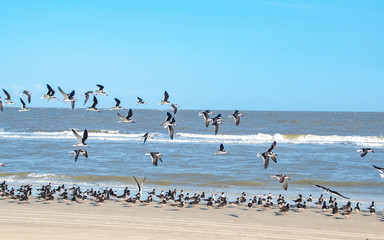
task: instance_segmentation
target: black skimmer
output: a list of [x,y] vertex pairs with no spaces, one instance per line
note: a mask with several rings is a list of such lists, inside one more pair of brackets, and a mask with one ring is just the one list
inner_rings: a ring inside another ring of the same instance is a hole
[[19,112],[30,111],[30,109],[26,107],[26,105],[24,101],[20,98],[21,104],[21,108],[23,109],[19,110]]
[[224,148],[223,144],[220,144],[220,148],[219,149],[215,154],[216,155],[227,154],[228,152],[224,150]]
[[203,112],[199,112],[199,116],[203,116],[204,118],[204,122],[206,127],[208,127],[209,126],[210,118],[209,114],[213,114],[213,112],[209,110],[207,110]]
[[9,93],[4,89],[3,90],[3,91],[6,97],[5,98],[5,103],[4,104],[6,105],[15,104],[17,104],[11,101],[11,97]]
[[374,165],[372,166],[380,172],[380,176],[384,179],[384,168],[378,167]]
[[372,204],[367,208],[370,210],[370,214],[373,215],[375,214],[375,208],[374,201],[372,201]]
[[355,212],[360,212],[360,204],[358,201],[356,204],[356,207],[354,208]]
[[49,84],[46,84],[48,89],[48,92],[40,97],[43,99],[47,99],[47,101],[52,100],[58,100],[58,98],[54,96],[55,92]]
[[71,129],[75,136],[76,136],[77,140],[77,144],[72,146],[78,147],[81,146],[87,146],[87,147],[89,146],[85,144],[85,142],[88,137],[88,132],[86,128],[83,133],[83,137],[82,137],[73,129]]
[[160,105],[167,104],[171,104],[171,102],[167,100],[169,99],[169,95],[167,92],[167,91],[164,92],[164,97],[159,104]]
[[329,194],[330,193],[331,193],[344,198],[346,199],[350,199],[349,198],[344,196],[339,193],[328,188],[320,185],[314,184],[314,186],[321,188],[325,191],[325,193]]
[[76,99],[74,96],[75,94],[75,90],[74,90],[70,93],[68,94],[63,91],[59,86],[58,88],[61,93],[62,93],[63,97],[63,102],[71,102],[72,110],[74,110],[75,103]]
[[115,98],[114,99],[116,103],[115,106],[110,108],[110,110],[124,110],[124,108],[120,106],[120,102],[121,103],[119,99]]
[[135,123],[134,121],[129,118],[131,118],[133,114],[132,109],[129,109],[129,110],[126,116],[125,117],[118,113],[117,114],[121,120],[120,122],[128,122]]
[[171,113],[167,112],[167,116],[165,120],[160,126],[164,126],[164,128],[167,128],[168,126],[168,130],[170,138],[173,140],[174,133],[174,129],[173,127],[177,125],[174,118],[173,117]]
[[178,113],[177,112],[177,110],[180,106],[176,104],[173,104],[173,102],[170,106],[172,109],[174,114]]
[[209,120],[214,127],[215,135],[217,135],[219,127],[219,124],[222,124],[221,114],[219,114],[215,117],[210,119]]
[[276,144],[276,141],[274,141],[271,145],[270,147],[266,152],[260,153],[257,154],[258,158],[259,156],[263,157],[264,165],[264,167],[266,170],[269,164],[269,158],[271,158],[276,164],[277,162],[276,158],[277,154],[271,151],[275,148]]
[[138,194],[135,196],[140,198],[139,199],[142,197],[142,194],[144,182],[146,178],[146,177],[143,178],[141,184],[139,184],[139,183],[135,176],[133,176],[134,179],[137,185],[138,190]]
[[288,202],[287,204],[282,206],[280,210],[281,213],[282,211],[285,215],[288,211],[289,213],[290,207],[289,203]]
[[139,97],[137,97],[138,100],[136,104],[139,105],[144,104],[148,104],[144,101],[143,100],[143,99]]
[[148,138],[153,139],[150,135],[149,137],[149,132],[145,133],[142,137],[144,140],[143,144],[144,143],[145,143]]
[[103,95],[108,96],[108,94],[103,91],[104,88],[105,87],[99,84],[95,85],[100,89],[96,90],[94,94],[97,95]]
[[75,150],[70,153],[73,153],[74,155],[75,161],[76,163],[79,156],[79,154],[81,154],[85,156],[87,158],[88,158],[88,154],[86,150],[84,149],[77,149],[79,150]]
[[285,189],[286,191],[288,187],[288,183],[287,180],[290,180],[288,176],[281,174],[276,175],[270,177],[277,178],[280,183],[282,183],[284,191]]
[[238,126],[240,122],[240,116],[243,116],[243,114],[242,114],[237,110],[235,110],[234,113],[229,116],[229,117],[233,117],[235,121],[236,126]]
[[87,109],[87,111],[95,111],[100,112],[100,110],[96,108],[96,106],[98,103],[98,101],[96,97],[94,95],[93,97],[93,102],[92,106]]
[[27,90],[23,90],[20,94],[21,95],[25,95],[27,98],[29,104],[31,101],[31,94],[33,93]]
[[360,156],[362,157],[366,156],[368,152],[373,152],[374,154],[374,150],[370,148],[362,148],[358,150],[357,151],[357,152],[361,152]]
[[162,154],[158,152],[149,152],[151,153],[147,153],[144,155],[150,156],[152,160],[153,165],[156,166],[157,166],[158,162],[159,159],[162,163]]
[[90,95],[94,95],[92,90],[90,91],[86,91],[88,92],[84,93],[84,98],[85,96],[84,100],[84,104],[82,105],[85,105],[86,104],[88,100]]

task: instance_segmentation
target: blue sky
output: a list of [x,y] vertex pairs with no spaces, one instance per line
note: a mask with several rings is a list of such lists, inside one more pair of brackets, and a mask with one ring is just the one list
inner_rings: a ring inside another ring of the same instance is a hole
[[113,97],[119,98],[125,107],[135,107],[136,96],[140,96],[149,103],[145,108],[165,108],[157,105],[165,90],[169,91],[171,101],[180,105],[182,109],[212,109],[326,111],[383,111],[384,63],[384,1],[357,1],[221,0],[143,1],[1,1],[0,9],[0,87],[8,90],[17,102],[19,90],[26,89],[33,91],[32,107],[69,107],[60,102],[47,102],[39,98],[44,93],[46,82],[55,88],[59,86],[68,92],[74,89],[82,107],[83,92],[96,89],[96,83],[103,84],[110,97],[99,98],[99,107],[109,107],[114,104]]

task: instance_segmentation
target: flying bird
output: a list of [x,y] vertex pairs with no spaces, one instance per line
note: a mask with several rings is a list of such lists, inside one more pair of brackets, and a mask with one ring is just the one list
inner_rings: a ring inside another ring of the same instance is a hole
[[378,167],[374,165],[372,166],[380,172],[380,176],[384,179],[384,168]]
[[29,104],[31,101],[31,94],[33,93],[27,90],[23,90],[20,94],[21,95],[25,95],[27,98]]
[[164,97],[159,104],[160,105],[167,104],[171,104],[171,102],[167,100],[169,99],[169,95],[167,92],[167,91],[164,92]]
[[75,93],[75,90],[74,90],[70,93],[68,94],[63,91],[59,86],[58,88],[61,93],[62,93],[63,97],[63,102],[71,102],[71,106],[73,111],[74,109],[76,98],[74,97]]
[[178,109],[180,106],[176,104],[171,104],[170,106],[172,109],[174,114],[176,114]]
[[276,141],[274,141],[271,145],[269,149],[266,152],[260,153],[257,154],[257,157],[261,156],[263,159],[264,165],[264,167],[266,170],[269,164],[269,158],[270,158],[276,163],[277,163],[277,159],[276,158],[277,154],[273,152],[272,152],[276,145]]
[[100,112],[100,110],[96,108],[96,106],[98,103],[98,101],[96,97],[94,95],[93,97],[93,102],[92,106],[87,109],[87,111],[95,111]]
[[88,158],[88,154],[86,150],[84,149],[77,149],[79,150],[75,150],[70,153],[73,153],[75,160],[76,163],[80,154],[84,155],[87,159]]
[[104,88],[105,87],[99,84],[98,84],[96,85],[99,89],[95,91],[95,95],[103,95],[108,96],[108,94],[103,91]]
[[58,100],[58,98],[54,96],[55,92],[49,84],[46,84],[48,89],[47,93],[41,96],[43,97],[40,98],[44,99],[44,98],[48,100],[46,101],[53,100]]
[[82,137],[73,129],[71,129],[73,133],[76,137],[77,138],[77,142],[76,145],[72,145],[76,147],[82,146],[86,146],[89,147],[87,146],[89,145],[85,144],[85,142],[88,137],[88,132],[86,128],[83,133],[83,137]]
[[221,114],[219,114],[215,117],[210,119],[209,120],[214,127],[215,136],[216,135],[217,135],[219,127],[219,124],[222,124]]
[[224,150],[224,148],[223,144],[220,144],[219,150],[214,154],[216,155],[227,154],[228,152]]
[[164,128],[168,128],[169,135],[171,139],[172,141],[173,139],[174,133],[174,129],[173,127],[177,125],[175,120],[173,116],[168,112],[167,111],[167,116],[165,120],[160,126],[164,126]]
[[326,191],[324,192],[328,194],[331,193],[346,199],[351,199],[349,198],[344,196],[339,193],[328,188],[320,185],[314,184],[314,186],[318,187]]
[[229,116],[229,117],[233,117],[235,121],[236,126],[238,126],[240,122],[240,116],[243,116],[243,114],[242,114],[237,110],[235,110],[234,113]]
[[288,176],[280,174],[272,176],[271,177],[278,179],[279,182],[282,183],[284,191],[285,189],[286,191],[288,187],[288,183],[287,180],[290,180]]
[[131,118],[133,114],[132,109],[129,109],[129,110],[126,116],[125,117],[118,113],[117,114],[121,120],[120,122],[128,122],[135,123],[134,121],[129,118]]
[[9,93],[4,89],[3,90],[3,91],[6,97],[5,98],[5,103],[4,104],[6,105],[15,104],[15,103],[11,101],[11,97]]
[[24,101],[20,98],[21,104],[21,110],[19,110],[19,112],[30,111],[30,109],[26,107],[26,105]]
[[210,126],[209,125],[210,119],[211,119],[209,115],[209,114],[213,114],[213,112],[209,110],[207,110],[203,112],[199,112],[199,116],[203,116],[204,118],[204,122],[206,127]]
[[360,156],[362,157],[366,156],[368,152],[370,152],[374,153],[374,150],[370,148],[362,148],[358,150],[357,151],[357,152],[361,152]]
[[142,193],[144,182],[146,178],[147,177],[144,177],[140,185],[135,176],[133,176],[133,177],[137,185],[138,189],[138,194],[135,196],[138,197],[140,199],[142,197]]
[[149,137],[149,132],[145,133],[142,137],[143,140],[144,138],[144,142],[142,143],[145,143],[148,138],[153,139],[150,135]]
[[151,153],[147,153],[144,155],[150,156],[152,160],[153,165],[156,166],[158,165],[158,161],[159,159],[162,163],[162,154],[158,152],[149,152]]
[[139,105],[144,104],[148,104],[144,101],[143,100],[143,99],[139,97],[137,97],[138,100],[136,104]]
[[84,104],[82,105],[85,105],[86,104],[88,100],[90,95],[94,95],[93,91],[92,90],[90,91],[86,91],[88,92],[84,93],[84,98],[85,96],[84,100]]
[[120,102],[121,103],[119,99],[115,98],[114,99],[116,103],[115,106],[110,108],[110,110],[124,110],[124,108],[120,106]]

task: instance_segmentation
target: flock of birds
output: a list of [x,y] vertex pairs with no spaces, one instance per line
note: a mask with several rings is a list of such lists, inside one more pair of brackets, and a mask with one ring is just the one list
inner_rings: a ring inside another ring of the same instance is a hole
[[[205,199],[205,193],[199,194],[195,193],[194,196],[184,195],[183,190],[177,195],[176,189],[172,191],[170,190],[166,193],[162,192],[158,195],[155,194],[155,189],[149,193],[146,200],[142,200],[144,179],[140,182],[134,177],[139,192],[133,197],[130,196],[130,191],[127,187],[119,197],[116,192],[111,189],[107,189],[102,192],[91,189],[82,192],[79,187],[74,186],[68,190],[62,185],[57,188],[53,188],[51,183],[39,189],[39,198],[46,200],[53,200],[56,193],[59,197],[65,200],[70,199],[74,201],[92,198],[98,203],[104,202],[112,198],[123,199],[128,202],[134,204],[138,202],[145,203],[151,203],[156,196],[160,203],[164,205],[171,201],[172,206],[184,207],[187,203],[191,205],[197,205],[202,201],[206,201],[208,207],[216,206],[217,207],[223,207],[229,205],[236,205],[245,204],[246,200],[246,194],[244,193],[233,202],[229,202],[227,197],[223,193],[220,197],[216,199],[216,193]],[[12,188],[8,191],[8,186],[4,181],[0,186],[0,196],[26,201],[32,193],[32,185],[25,185],[16,190]],[[88,151],[83,147],[89,147],[85,142],[88,137],[88,131],[85,129],[82,137],[75,129],[71,129],[77,140],[76,144],[72,146],[79,148],[72,151],[75,161],[82,155],[88,158]],[[334,214],[341,210],[343,215],[350,215],[352,211],[351,201],[339,209],[335,198],[330,197],[329,206],[327,206],[322,194],[316,204],[321,205],[323,210],[331,209]],[[218,134],[219,125],[223,123],[221,113],[211,118],[213,111],[207,110],[199,113],[199,116],[203,116],[205,127],[214,126],[214,134]],[[93,104],[86,110],[101,112],[97,107],[98,102],[97,95],[109,96],[104,90],[104,86],[97,84],[98,89],[94,91],[87,91],[84,95],[84,106],[88,101],[90,96],[93,95]],[[277,164],[277,154],[273,151],[277,144],[275,140],[268,149],[264,152],[256,154],[258,157],[262,157],[265,169],[267,169],[269,164],[270,159]],[[272,207],[273,205],[271,193],[268,197],[262,196],[258,200],[256,196],[248,200],[248,207],[259,205],[266,207]],[[159,125],[168,129],[169,136],[173,141],[174,135],[174,127],[177,125],[174,116],[168,112],[165,121]],[[63,102],[70,102],[73,110],[77,100],[75,97],[75,89],[68,94],[59,87],[57,88],[63,96]],[[169,101],[169,94],[165,90],[164,97],[159,103],[161,105],[168,104],[172,109],[172,111],[175,115],[180,106]],[[10,105],[14,104],[9,93],[4,88],[5,99],[0,97],[0,111],[4,111],[4,105]],[[312,195],[305,201],[300,194],[295,201],[297,209],[306,209],[306,203],[312,203]],[[42,99],[51,100],[60,100],[55,96],[55,92],[51,86],[47,84],[47,93],[41,96]],[[270,176],[276,178],[282,185],[284,190],[288,190],[288,182],[290,178],[284,174]],[[281,212],[289,212],[290,206],[285,200],[283,196],[280,195],[277,202]],[[116,113],[122,123],[136,123],[132,120],[133,112],[130,108],[126,116]],[[145,154],[151,157],[153,166],[158,166],[158,161],[162,161],[162,154],[158,152],[150,152]],[[311,184],[329,193],[349,200],[349,198],[329,188],[316,184]],[[240,123],[240,117],[244,115],[236,109],[229,117],[233,118],[237,127]],[[126,110],[120,104],[119,98],[114,98],[116,104],[109,109],[112,110]],[[375,152],[370,148],[363,148],[356,151],[361,153],[361,157],[365,157],[370,152]],[[25,96],[28,103],[31,103],[31,91],[24,90],[19,93]],[[20,99],[21,107],[20,112],[30,111],[21,97]],[[227,154],[222,143],[215,155]],[[373,167],[380,172],[380,176],[384,179],[384,168],[373,165]],[[142,137],[145,143],[148,139],[152,139],[148,131]],[[137,97],[138,100],[136,104],[147,104],[142,98]],[[373,215],[375,212],[374,201],[372,205],[368,208]],[[360,205],[358,202],[354,211],[360,211]],[[0,166],[6,166],[0,162]],[[68,191],[72,191],[70,195]]]

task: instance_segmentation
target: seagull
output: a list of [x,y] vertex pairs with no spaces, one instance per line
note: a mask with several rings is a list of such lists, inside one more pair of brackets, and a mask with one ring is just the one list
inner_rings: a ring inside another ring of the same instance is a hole
[[223,144],[220,144],[220,148],[219,149],[215,154],[215,155],[226,154],[229,152],[225,151],[224,152],[224,148]]
[[339,193],[328,188],[323,186],[314,184],[314,186],[321,188],[326,191],[324,192],[328,194],[331,193],[344,198],[347,199],[351,199],[349,198],[344,196]]
[[75,150],[70,153],[73,153],[74,155],[75,161],[76,163],[79,156],[79,154],[83,154],[87,159],[88,157],[88,155],[86,150],[84,149],[77,149],[79,150]]
[[149,132],[145,133],[142,137],[144,140],[144,144],[148,138],[153,139],[150,135],[149,137]]
[[144,177],[140,185],[139,183],[135,177],[134,175],[133,177],[134,179],[137,184],[138,190],[139,191],[137,195],[135,196],[139,196],[139,200],[142,196],[142,190],[144,182],[146,178],[147,177]]
[[95,111],[100,112],[100,110],[96,108],[96,106],[98,103],[98,101],[96,97],[94,95],[93,97],[93,102],[92,106],[87,109],[87,111]]
[[177,110],[180,106],[176,104],[171,104],[170,106],[172,109],[174,114],[178,113],[177,112]]
[[159,105],[168,104],[172,104],[170,103],[172,102],[168,101],[169,95],[166,90],[164,93],[164,97],[159,104]]
[[377,169],[380,173],[380,175],[384,180],[384,168],[376,167],[378,166],[373,165],[373,167]]
[[271,146],[266,152],[260,153],[257,154],[257,157],[262,156],[264,161],[264,168],[267,169],[269,162],[269,158],[271,158],[276,164],[277,162],[276,158],[277,154],[271,151],[275,148],[276,144],[276,141],[274,141]]
[[21,95],[25,95],[27,98],[29,104],[31,101],[31,94],[33,93],[27,90],[23,90],[20,94]]
[[243,114],[242,114],[237,110],[235,110],[234,113],[229,116],[229,117],[233,117],[235,121],[236,126],[238,126],[240,122],[240,116],[243,116]]
[[287,180],[290,180],[288,176],[279,174],[280,175],[275,175],[270,177],[277,178],[279,182],[283,184],[283,189],[286,190],[287,190],[288,186],[288,184]]
[[88,92],[84,93],[85,99],[84,100],[84,104],[82,105],[85,105],[86,104],[88,100],[90,95],[94,95],[93,91],[92,90],[90,91],[86,91]]
[[74,90],[69,94],[65,93],[59,86],[58,88],[61,93],[62,93],[63,97],[63,102],[71,102],[72,110],[74,110],[75,103],[76,99],[74,96],[75,94],[75,90]]
[[115,98],[114,99],[116,103],[115,106],[110,108],[110,110],[124,110],[124,108],[122,107],[120,107],[120,103],[121,103],[119,99]]
[[21,108],[23,109],[19,110],[19,112],[29,111],[31,110],[27,108],[25,103],[20,97],[21,104]]
[[138,100],[136,104],[138,105],[143,104],[148,104],[144,101],[143,100],[143,99],[139,97],[137,97]]
[[209,114],[213,114],[213,112],[209,110],[207,110],[203,112],[199,112],[199,116],[204,116],[204,122],[206,127],[208,127],[209,126],[210,118]]
[[81,146],[87,146],[87,147],[89,146],[85,144],[85,142],[88,137],[88,132],[86,128],[83,133],[83,137],[82,137],[73,129],[71,129],[75,136],[76,136],[77,140],[78,140],[76,145],[72,145],[76,147]]
[[129,109],[128,114],[127,112],[127,116],[125,116],[125,117],[118,113],[117,114],[121,120],[120,122],[130,122],[135,123],[134,121],[129,118],[131,118],[133,114],[132,109]]
[[108,94],[103,91],[104,88],[105,87],[99,84],[95,85],[100,89],[96,90],[94,94],[97,95],[103,95],[108,96]]
[[11,97],[9,93],[4,89],[3,90],[4,94],[6,95],[5,100],[7,102],[3,103],[7,105],[13,104],[17,104],[11,101]]
[[175,120],[169,112],[167,112],[167,116],[165,120],[160,126],[164,126],[164,128],[167,128],[168,126],[169,137],[170,135],[171,140],[173,140],[174,132],[174,131],[173,127],[177,125],[175,122]]
[[359,156],[363,157],[366,156],[368,152],[373,152],[374,154],[374,150],[370,148],[362,148],[358,150],[357,151],[357,152],[361,152],[361,155]]
[[48,92],[46,94],[42,95],[42,97],[40,98],[45,99],[43,98],[47,99],[47,101],[54,99],[54,100],[58,100],[58,98],[54,96],[55,92],[49,84],[46,84],[48,89]]
[[158,162],[159,159],[162,163],[161,155],[162,157],[162,154],[158,152],[149,152],[151,153],[147,153],[144,155],[150,156],[152,160],[153,165],[156,166],[157,166]]

